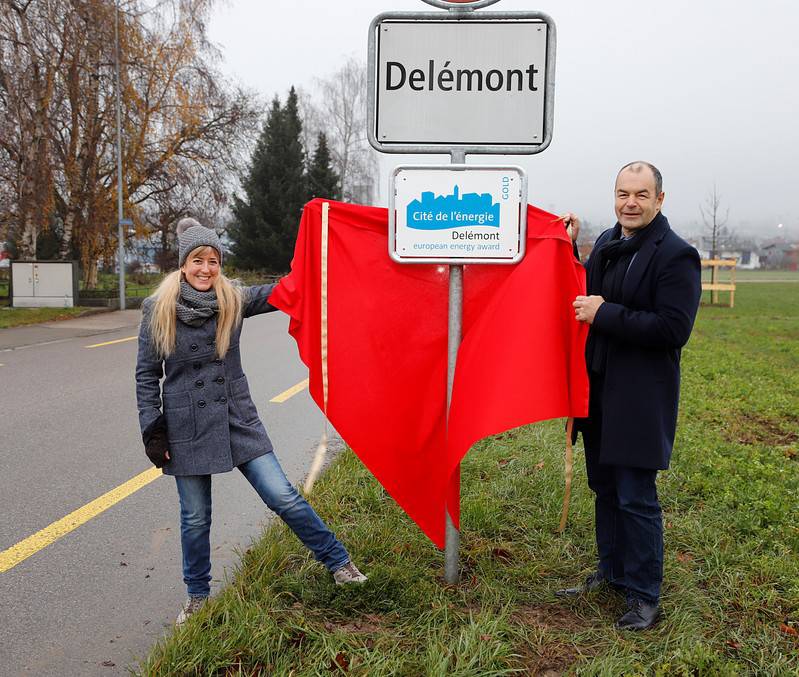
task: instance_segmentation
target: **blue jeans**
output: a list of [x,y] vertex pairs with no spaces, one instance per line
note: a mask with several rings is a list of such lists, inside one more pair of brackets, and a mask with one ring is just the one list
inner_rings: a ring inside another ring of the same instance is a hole
[[[331,573],[347,563],[350,558],[345,548],[307,502],[288,481],[274,453],[269,452],[238,467],[268,507],[276,513],[292,530],[302,542]],[[208,596],[210,592],[210,535],[212,500],[211,495],[211,475],[175,476],[180,501],[181,539],[183,558],[183,578],[190,596]]]

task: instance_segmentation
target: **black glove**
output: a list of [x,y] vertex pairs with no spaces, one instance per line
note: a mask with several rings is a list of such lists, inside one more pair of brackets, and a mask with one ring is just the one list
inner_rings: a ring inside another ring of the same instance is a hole
[[169,461],[167,454],[169,446],[166,431],[157,431],[151,435],[149,440],[145,445],[145,453],[156,468],[161,468]]
[[170,460],[167,456],[169,446],[165,419],[162,414],[143,434],[143,440],[145,447],[145,452],[149,459],[157,468],[161,468]]

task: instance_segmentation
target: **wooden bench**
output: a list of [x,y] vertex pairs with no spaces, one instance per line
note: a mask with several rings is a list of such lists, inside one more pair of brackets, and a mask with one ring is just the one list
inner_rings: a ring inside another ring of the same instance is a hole
[[[735,275],[737,259],[708,259],[701,262],[702,268],[710,268],[711,272],[711,282],[702,282],[702,291],[711,291],[711,304],[718,304],[719,300],[718,292],[721,291],[729,292],[729,307],[734,308],[734,296],[736,287],[735,280]],[[730,268],[730,279],[726,282],[719,282],[719,275],[720,269]]]

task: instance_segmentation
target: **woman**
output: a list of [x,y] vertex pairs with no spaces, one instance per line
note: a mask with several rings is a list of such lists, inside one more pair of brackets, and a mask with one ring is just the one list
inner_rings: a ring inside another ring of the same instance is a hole
[[[144,304],[139,336],[136,378],[139,418],[146,452],[151,461],[176,479],[180,505],[183,574],[189,596],[176,621],[180,625],[206,601],[210,592],[211,475],[238,468],[265,502],[333,574],[336,584],[360,583],[367,579],[352,563],[345,548],[285,477],[250,395],[247,380],[241,368],[239,345],[242,318],[277,310],[267,302],[274,285],[239,287],[221,274],[222,246],[217,234],[190,218],[178,223],[179,269],[168,275]],[[163,394],[158,382],[164,375]]]

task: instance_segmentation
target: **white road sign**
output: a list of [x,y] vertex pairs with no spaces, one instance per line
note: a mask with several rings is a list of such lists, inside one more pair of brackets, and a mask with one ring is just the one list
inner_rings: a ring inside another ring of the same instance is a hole
[[518,167],[466,165],[421,166],[402,166],[395,169],[391,178],[389,216],[389,254],[394,261],[405,263],[516,263],[525,255],[527,182],[525,171]]
[[495,19],[485,13],[475,13],[475,19],[447,20],[401,19],[392,14],[375,18],[370,49],[370,76],[373,85],[372,94],[370,141],[380,150],[391,152],[396,145],[407,149],[425,147],[443,148],[466,146],[475,149],[469,152],[538,152],[548,145],[551,135],[551,96],[554,89],[554,25],[548,17],[538,18]]

